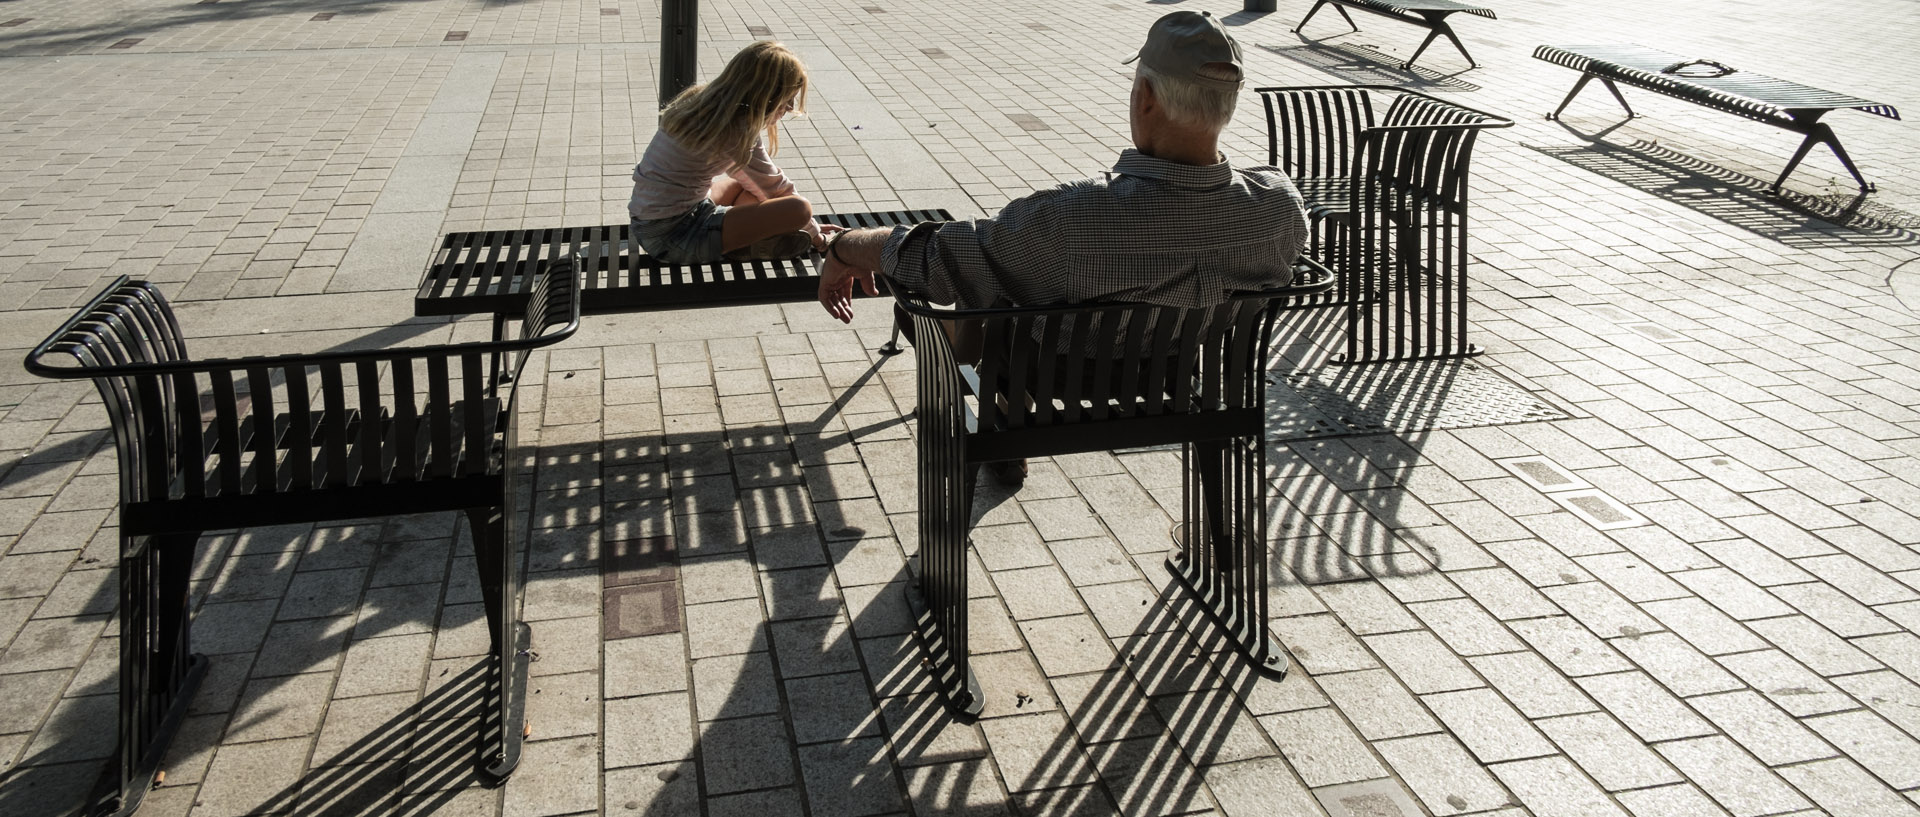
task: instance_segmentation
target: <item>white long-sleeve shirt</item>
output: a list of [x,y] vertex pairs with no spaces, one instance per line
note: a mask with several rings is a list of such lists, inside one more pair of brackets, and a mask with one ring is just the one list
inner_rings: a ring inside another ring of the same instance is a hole
[[688,212],[707,196],[715,176],[727,175],[765,199],[793,194],[794,186],[771,161],[762,143],[756,143],[747,166],[730,171],[728,159],[711,157],[690,151],[662,129],[656,133],[633,173],[634,189],[629,205],[630,216],[643,221],[672,217]]

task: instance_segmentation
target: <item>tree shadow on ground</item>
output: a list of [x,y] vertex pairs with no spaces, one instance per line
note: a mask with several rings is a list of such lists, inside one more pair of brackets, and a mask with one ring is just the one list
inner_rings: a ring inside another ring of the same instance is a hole
[[[283,16],[307,19],[316,14],[332,13],[343,17],[369,15],[429,0],[225,0],[221,2],[178,0],[178,5],[162,6],[138,13],[115,16],[85,23],[75,23],[45,27],[29,24],[0,30],[0,56],[65,56],[86,49],[102,47],[124,39],[154,37],[173,30]],[[481,0],[482,8],[516,5],[536,0]]]

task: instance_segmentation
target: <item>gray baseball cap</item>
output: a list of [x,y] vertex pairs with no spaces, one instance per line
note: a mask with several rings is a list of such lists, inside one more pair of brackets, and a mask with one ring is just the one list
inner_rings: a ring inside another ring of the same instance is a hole
[[1231,64],[1238,73],[1242,71],[1241,49],[1221,23],[1208,12],[1176,11],[1159,18],[1151,28],[1145,44],[1136,55],[1123,62],[1130,63],[1137,60],[1161,75],[1215,88],[1236,89],[1242,84],[1239,79],[1229,81],[1203,75],[1198,71],[1201,66],[1211,63]]

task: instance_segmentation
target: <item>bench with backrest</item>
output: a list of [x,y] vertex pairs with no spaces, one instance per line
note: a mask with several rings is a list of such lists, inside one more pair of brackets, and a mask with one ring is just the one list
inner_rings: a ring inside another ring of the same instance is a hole
[[119,474],[120,669],[118,747],[96,799],[101,812],[132,813],[149,787],[208,667],[208,659],[191,651],[191,580],[196,542],[205,531],[444,511],[465,511],[470,524],[491,640],[491,692],[480,710],[483,776],[497,782],[511,772],[519,759],[531,630],[520,620],[520,546],[516,533],[516,381],[530,350],[563,341],[579,327],[578,280],[565,259],[530,276],[516,313],[525,315],[516,337],[479,342],[224,359],[191,357],[171,307],[154,284],[120,277],[28,354],[24,366],[37,376],[94,381],[115,439]]
[[1364,11],[1428,29],[1429,33],[1410,58],[1401,65],[1402,69],[1409,68],[1437,37],[1445,36],[1469,62],[1470,67],[1478,67],[1446,20],[1449,15],[1462,12],[1495,20],[1495,12],[1486,8],[1450,0],[1317,0],[1293,31],[1298,34],[1320,8],[1331,3],[1355,32],[1359,29],[1345,9],[1349,8]]
[[1259,88],[1268,130],[1268,162],[1287,172],[1305,198],[1312,232],[1311,252],[1337,273],[1340,282],[1331,297],[1345,307],[1344,351],[1331,358],[1336,363],[1363,363],[1479,354],[1481,348],[1468,341],[1468,178],[1473,150],[1480,130],[1512,126],[1509,119],[1395,87],[1361,85]]
[[[1265,378],[1277,310],[1332,287],[1332,272],[1304,257],[1287,286],[1236,295],[1218,306],[1187,309],[1117,302],[965,311],[936,308],[919,295],[895,289],[896,305],[911,318],[916,359],[919,538],[908,593],[936,683],[955,711],[978,715],[985,699],[969,667],[967,550],[976,472],[983,463],[1123,448],[1181,444],[1184,452],[1184,529],[1169,568],[1256,668],[1269,673],[1285,672],[1286,656],[1267,634],[1267,512]],[[977,364],[960,360],[942,324],[954,320],[982,321],[982,346]]]
[[1824,114],[1837,109],[1855,109],[1896,120],[1900,117],[1893,106],[1748,71],[1732,69],[1711,60],[1692,59],[1640,45],[1620,44],[1612,45],[1540,45],[1533,54],[1536,58],[1583,72],[1571,91],[1547,118],[1555,120],[1588,83],[1597,77],[1631,117],[1635,115],[1615,83],[1619,82],[1805,135],[1804,139],[1771,188],[1775,194],[1815,144],[1825,143],[1865,192],[1875,190],[1856,167],[1829,126],[1819,121]]

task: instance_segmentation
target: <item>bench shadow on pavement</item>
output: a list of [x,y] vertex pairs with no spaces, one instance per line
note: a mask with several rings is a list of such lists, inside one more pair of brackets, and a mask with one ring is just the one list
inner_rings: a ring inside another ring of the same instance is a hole
[[1322,71],[1345,83],[1388,85],[1419,91],[1447,91],[1470,92],[1481,90],[1481,86],[1458,78],[1457,74],[1471,69],[1464,67],[1453,73],[1445,73],[1418,66],[1407,68],[1399,67],[1403,60],[1370,45],[1338,42],[1295,35],[1301,39],[1301,45],[1256,44],[1259,48],[1314,69]]
[[[1271,388],[1267,408],[1269,420],[1268,475],[1275,485],[1268,499],[1272,541],[1269,552],[1271,581],[1282,592],[1287,584],[1316,585],[1410,576],[1451,568],[1444,552],[1424,544],[1436,534],[1421,530],[1441,521],[1410,496],[1402,481],[1422,459],[1421,450],[1432,434],[1416,420],[1432,416],[1450,400],[1468,399],[1454,393],[1456,364],[1446,360],[1411,366],[1401,364],[1334,366],[1326,362],[1331,350],[1339,347],[1345,322],[1338,307],[1284,312],[1275,330],[1277,366],[1268,373],[1271,382],[1297,370],[1311,371],[1334,386],[1334,401],[1311,405],[1278,398],[1281,392]],[[1362,418],[1382,415],[1381,406],[1354,403],[1359,395],[1390,397],[1394,417],[1416,419],[1403,430],[1388,429]]]
[[[844,733],[798,742],[788,692],[791,669],[764,679],[775,688],[749,691],[760,680],[743,674],[711,716],[703,706],[691,760],[643,767],[663,785],[639,814],[677,815],[713,772],[709,728],[732,717],[765,717],[780,722],[793,789],[834,799],[869,797],[926,813],[949,813],[1001,795],[997,778],[1029,814],[1107,803],[1110,791],[1130,814],[1205,805],[1204,768],[1265,746],[1243,701],[1259,680],[1221,633],[1162,571],[1148,570],[1137,622],[1098,622],[1120,649],[1098,670],[1047,680],[989,580],[976,583],[977,649],[991,714],[1059,713],[1065,718],[1032,767],[1013,771],[989,758],[980,724],[956,720],[931,690],[902,592],[910,578],[903,558],[916,548],[904,513],[889,521],[877,500],[867,514],[846,513],[824,471],[761,484],[751,503],[740,453],[791,450],[810,469],[813,446],[852,446],[867,435],[898,435],[910,416],[859,425],[835,417],[861,390],[878,388],[878,363],[828,405],[788,413],[800,420],[688,433],[603,434],[590,441],[528,445],[536,471],[522,505],[529,521],[527,587],[590,569],[605,574],[608,542],[667,532],[680,541],[674,559],[741,560],[752,566],[768,610],[749,642],[780,665],[853,655],[869,700]],[[474,761],[491,740],[475,716],[490,692],[483,655],[467,663],[442,661],[416,702],[380,724],[352,729],[358,737],[345,749],[322,748],[291,786],[265,795],[264,808],[328,815],[431,814],[478,785]],[[1387,478],[1417,460],[1421,436],[1386,434],[1311,442],[1273,493],[1277,531],[1271,558],[1276,595],[1293,582],[1353,581],[1434,569],[1393,535],[1404,494]],[[432,555],[449,565],[438,576],[450,605],[455,585],[472,584],[463,519],[438,514],[388,520],[370,545],[381,559]],[[279,667],[284,675],[243,679],[229,670],[227,684],[247,686],[244,699],[232,693],[177,739],[166,762],[213,754],[223,734],[273,713],[237,711],[241,700],[257,700],[312,667]],[[9,793],[41,799],[31,812],[84,795],[105,760],[38,764],[30,757],[7,775]],[[847,589],[817,655],[784,655],[774,628],[826,612],[777,610],[782,599],[839,597]],[[318,529],[306,525],[204,538],[202,584],[220,601],[217,582],[230,558],[251,552],[248,537],[299,535],[308,554]],[[355,633],[428,630],[447,637],[448,609],[362,611]],[[93,744],[111,723],[49,721],[54,737],[39,755],[65,757]],[[615,466],[658,465],[661,491],[629,499],[611,488]],[[339,662],[356,639],[336,637],[273,647],[318,664]],[[739,483],[725,491],[670,494],[665,485],[724,474]],[[852,745],[855,763],[802,765],[801,756]],[[258,580],[284,598],[298,561],[289,560]],[[1290,333],[1325,325],[1333,312],[1316,309],[1292,313]],[[200,620],[194,638],[211,646],[230,636],[217,620]],[[254,665],[263,648],[214,656],[215,664]],[[911,474],[873,481],[911,497]],[[807,537],[752,537],[750,531],[805,530]],[[1077,701],[1055,698],[1055,682],[1084,691]],[[536,646],[564,651],[566,644],[540,640],[543,621],[533,620]],[[535,760],[544,740],[536,721],[526,752]],[[109,696],[117,684],[110,674],[87,694]],[[993,492],[984,489],[976,517],[994,510]],[[1363,505],[1347,495],[1361,485],[1376,485]],[[83,459],[89,453],[69,439],[60,451]],[[105,581],[97,591],[110,610],[114,583]],[[721,520],[722,536],[701,529],[702,521]],[[882,540],[880,570],[872,560],[874,539]],[[772,553],[775,541],[807,553]],[[838,776],[808,778],[803,771],[822,768]],[[1428,399],[1445,397],[1445,384],[1434,384]],[[1277,529],[1298,522],[1308,537]],[[755,695],[777,696],[772,712]]]
[[1565,124],[1568,130],[1587,144],[1546,146],[1522,143],[1523,147],[1655,197],[1688,207],[1696,212],[1797,249],[1920,246],[1920,218],[1878,204],[1852,188],[1841,194],[1816,196],[1784,188],[1778,196],[1770,191],[1772,180],[1758,178],[1640,138],[1628,143],[1604,139],[1618,124],[1591,135]]

